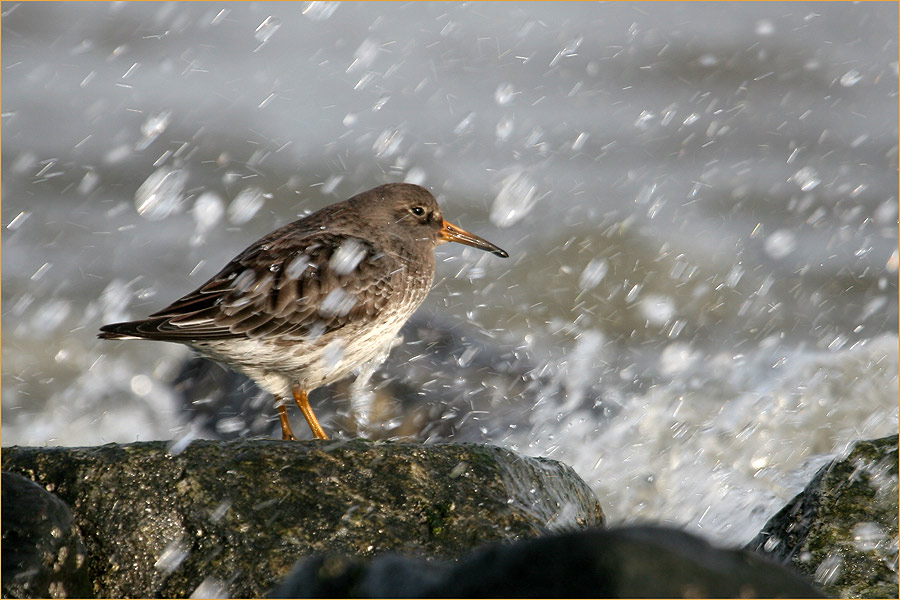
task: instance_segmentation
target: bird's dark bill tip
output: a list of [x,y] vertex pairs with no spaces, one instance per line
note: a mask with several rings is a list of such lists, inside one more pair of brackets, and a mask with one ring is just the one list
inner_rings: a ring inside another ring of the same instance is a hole
[[444,220],[440,233],[442,241],[451,242],[455,242],[471,246],[486,251],[503,258],[508,258],[509,254],[504,250],[492,243],[482,238]]

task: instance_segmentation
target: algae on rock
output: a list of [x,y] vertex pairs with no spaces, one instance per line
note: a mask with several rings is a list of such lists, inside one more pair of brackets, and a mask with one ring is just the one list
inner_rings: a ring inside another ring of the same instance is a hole
[[288,573],[297,559],[310,554],[335,551],[367,557],[390,549],[410,556],[454,558],[485,542],[531,538],[552,531],[582,528],[602,524],[602,511],[590,488],[567,466],[552,460],[525,457],[490,445],[429,445],[365,441],[291,442],[259,440],[230,442],[195,441],[173,456],[164,441],[84,448],[4,448],[3,467],[51,488],[71,508],[91,557],[90,572],[96,596],[188,597],[201,583],[220,586],[233,597],[261,597]]
[[782,562],[815,579],[827,593],[844,598],[897,598],[898,591],[898,435],[875,440],[858,442],[846,458],[828,464],[819,471],[809,485],[767,523],[761,532],[747,547]]

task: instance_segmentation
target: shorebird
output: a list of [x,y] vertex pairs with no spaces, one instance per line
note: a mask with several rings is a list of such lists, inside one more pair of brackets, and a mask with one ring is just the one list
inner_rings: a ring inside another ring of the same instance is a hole
[[315,439],[329,439],[308,402],[309,391],[339,380],[384,356],[404,323],[421,304],[432,285],[435,268],[434,247],[446,242],[459,242],[505,258],[509,255],[497,246],[444,220],[434,196],[425,188],[411,184],[397,183],[383,185],[322,209],[270,233],[248,247],[203,285],[143,320],[103,325],[98,336],[103,339],[147,339],[181,343],[250,377],[262,388],[274,395],[284,440],[294,440],[284,399],[291,394],[303,414]]

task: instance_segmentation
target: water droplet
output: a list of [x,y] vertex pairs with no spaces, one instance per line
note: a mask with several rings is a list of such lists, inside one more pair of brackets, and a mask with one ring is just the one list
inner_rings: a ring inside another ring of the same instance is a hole
[[344,177],[343,175],[332,175],[325,180],[321,187],[323,194],[331,194],[335,191],[337,187],[342,181]]
[[732,268],[728,274],[725,279],[725,285],[729,287],[734,288],[738,284],[742,277],[744,272],[743,268],[739,264],[735,264]]
[[644,318],[651,324],[658,326],[662,326],[671,321],[675,314],[675,307],[671,298],[665,296],[654,294],[649,294],[640,301],[640,311]]
[[471,131],[472,131],[475,117],[475,112],[471,112],[459,122],[454,129],[454,134],[458,135],[462,135]]
[[399,150],[404,138],[402,134],[399,130],[384,130],[378,137],[373,145],[373,150],[378,158],[387,158],[396,154]]
[[256,280],[256,274],[254,270],[248,268],[243,271],[234,281],[232,286],[235,292],[240,293],[247,291],[253,284]]
[[501,183],[501,188],[492,205],[490,216],[490,221],[499,227],[506,227],[517,222],[526,216],[537,202],[537,188],[524,170],[519,170],[504,177]]
[[382,94],[378,99],[372,108],[373,111],[377,111],[381,110],[384,106],[390,99],[390,94]]
[[192,215],[196,224],[197,233],[201,234],[206,232],[212,228],[220,221],[224,214],[224,204],[221,198],[216,193],[207,191],[200,195],[195,201],[192,210]]
[[842,334],[839,334],[832,339],[826,346],[829,350],[835,351],[839,350],[845,346],[848,341],[848,337]]
[[130,286],[121,280],[117,279],[112,279],[100,294],[99,298],[99,302],[103,317],[102,321],[108,322],[125,320],[128,317],[125,313],[131,298],[132,294]]
[[139,374],[132,377],[130,382],[130,386],[133,393],[139,396],[146,396],[152,391],[152,382],[150,378],[143,374]]
[[121,145],[116,147],[115,147],[109,151],[104,155],[104,161],[108,164],[115,164],[123,161],[130,157],[133,153],[133,151],[131,147],[127,145]]
[[495,131],[498,143],[504,142],[510,137],[514,130],[514,118],[511,116],[503,116],[498,122]]
[[346,275],[353,272],[366,255],[366,248],[359,242],[353,239],[347,239],[342,242],[334,253],[329,261],[329,266],[339,275]]
[[231,223],[238,225],[248,222],[262,208],[265,199],[263,191],[253,185],[241,191],[232,201],[228,209],[228,218]]
[[33,281],[37,281],[41,279],[47,272],[53,264],[49,262],[45,262],[31,275],[30,279]]
[[285,270],[285,275],[291,279],[298,279],[310,264],[310,257],[305,253],[301,253],[294,258],[287,266]]
[[820,69],[822,65],[821,61],[815,58],[811,58],[806,60],[803,66],[804,70],[810,71],[814,71]]
[[625,295],[625,302],[629,303],[634,301],[638,296],[643,287],[643,284],[638,283],[633,286]]
[[36,155],[30,152],[23,152],[16,157],[10,166],[11,171],[18,174],[23,174],[34,169],[37,162],[37,158]]
[[88,170],[83,177],[77,188],[78,193],[83,196],[90,194],[98,185],[101,179],[94,170]]
[[660,356],[661,371],[667,375],[672,375],[685,372],[688,369],[698,360],[700,354],[692,348],[689,344],[681,342],[673,342],[664,349]]
[[609,268],[608,262],[602,258],[595,258],[588,263],[583,270],[579,279],[579,288],[586,291],[596,287],[603,279],[607,273]]
[[341,2],[333,1],[312,1],[307,3],[302,12],[303,15],[312,20],[317,21],[324,21],[331,17],[337,9]]
[[376,59],[379,51],[379,44],[370,38],[366,38],[354,52],[354,60],[347,69],[348,73],[358,70],[365,70],[369,68]]
[[900,252],[896,248],[892,253],[888,260],[886,264],[886,269],[892,273],[896,273],[900,267]]
[[657,183],[653,183],[648,185],[643,185],[635,199],[635,203],[641,205],[649,203],[656,191],[657,187]]
[[785,229],[779,229],[772,233],[766,240],[764,246],[765,252],[772,258],[778,260],[786,257],[796,250],[797,244],[795,235],[791,230]]
[[143,138],[136,144],[135,149],[139,151],[143,150],[150,146],[167,128],[171,122],[172,110],[164,110],[159,113],[148,117],[142,124],[140,128]]
[[357,124],[358,120],[358,113],[348,113],[344,118],[342,122],[345,127],[350,128]]
[[758,471],[764,468],[770,464],[771,457],[765,454],[758,454],[750,457],[750,464],[751,468]]
[[836,581],[839,577],[842,570],[843,557],[841,556],[840,551],[836,551],[829,553],[816,569],[814,576],[814,580],[822,586],[826,586]]
[[649,111],[642,111],[634,123],[635,127],[640,130],[645,131],[650,127],[652,121],[656,116],[653,112]]
[[220,23],[230,14],[231,10],[227,8],[223,8],[216,13],[214,17],[210,21],[210,25],[217,25]]
[[563,48],[560,52],[566,56],[570,56],[575,54],[578,50],[583,41],[584,37],[580,35],[568,42]]
[[180,541],[176,540],[168,544],[159,557],[154,566],[158,571],[165,573],[171,573],[180,565],[189,554],[189,547]]
[[850,143],[850,148],[856,148],[858,147],[867,141],[869,137],[868,134],[862,134],[854,138]]
[[895,224],[897,219],[898,209],[897,200],[892,197],[881,203],[875,210],[874,215],[875,220],[880,224],[886,226]]
[[336,369],[345,356],[345,343],[343,340],[336,338],[324,347],[322,353],[322,363],[326,371],[332,371]]
[[672,104],[663,109],[662,116],[660,123],[663,126],[668,126],[674,117],[677,112],[677,104]]
[[460,367],[467,367],[478,353],[480,352],[480,348],[477,346],[471,346],[467,348],[457,360]]
[[138,214],[149,220],[161,220],[178,211],[183,200],[183,191],[188,177],[185,171],[178,169],[172,169],[161,167],[147,178],[135,193],[135,204]]
[[34,311],[31,321],[31,332],[38,334],[45,334],[51,332],[63,323],[70,313],[72,307],[69,301],[61,299],[50,299]]
[[223,582],[213,577],[206,577],[190,595],[190,599],[215,598],[229,598],[228,586]]
[[501,83],[497,88],[494,95],[495,102],[501,106],[509,105],[513,100],[516,93],[514,86],[509,83]]
[[351,295],[347,293],[344,289],[339,287],[329,292],[321,302],[319,308],[319,314],[326,318],[335,316],[342,317],[347,315],[357,303],[357,299]]
[[7,228],[8,230],[13,231],[19,228],[31,215],[31,211],[22,211],[8,223]]
[[234,416],[236,417],[222,418],[215,422],[215,427],[216,431],[222,434],[237,433],[247,429],[247,424],[244,418],[240,416]]
[[455,466],[451,470],[448,475],[449,479],[456,479],[466,471],[469,465],[464,460]]
[[130,77],[140,68],[141,64],[140,62],[136,62],[131,65],[121,77],[122,79],[126,79]]
[[572,150],[576,152],[580,151],[584,146],[586,142],[590,136],[590,134],[585,132],[581,132],[572,143]]
[[698,59],[698,64],[703,67],[709,68],[715,66],[719,63],[719,59],[714,55],[710,53],[703,53]]
[[858,319],[860,322],[865,320],[874,315],[887,305],[888,302],[886,298],[879,296],[868,301],[864,307]]
[[281,26],[281,20],[276,17],[268,16],[256,29],[254,35],[257,41],[263,44],[267,43],[272,36]]
[[[475,280],[483,278],[486,274],[486,270],[482,267],[478,266],[472,266],[465,270],[466,277],[471,280]],[[464,254],[466,252],[464,249]]]
[[423,185],[426,179],[426,174],[424,170],[418,167],[414,167],[409,170],[404,179],[404,182],[419,185]]
[[883,530],[877,523],[871,522],[860,522],[854,526],[851,533],[853,545],[858,552],[869,552],[877,549],[880,544],[887,544],[889,541]]
[[775,32],[775,28],[774,23],[770,20],[766,19],[762,19],[756,22],[755,29],[755,34],[762,36],[772,36]]
[[228,511],[231,507],[233,503],[231,499],[226,498],[220,502],[218,506],[210,513],[210,521],[214,523],[218,522],[226,515]]
[[799,186],[802,191],[809,191],[817,187],[821,182],[817,172],[814,168],[807,166],[800,169],[790,178]]
[[578,36],[567,43],[554,57],[549,64],[551,67],[556,65],[562,58],[567,57],[574,56],[583,41],[583,36]]
[[851,69],[841,76],[839,81],[841,86],[846,87],[851,87],[855,85],[861,81],[862,76],[856,69]]

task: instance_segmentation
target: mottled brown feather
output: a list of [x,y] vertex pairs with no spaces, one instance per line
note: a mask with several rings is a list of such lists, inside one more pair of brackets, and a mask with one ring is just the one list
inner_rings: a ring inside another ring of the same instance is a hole
[[[217,340],[242,337],[265,339],[275,336],[287,341],[306,337],[313,322],[318,326],[318,333],[329,333],[352,323],[368,319],[383,310],[392,289],[401,284],[399,261],[375,250],[368,241],[351,236],[318,232],[313,236],[297,237],[289,226],[276,233],[263,248],[252,248],[237,257],[206,283],[165,308],[149,316],[137,330],[144,337],[160,340],[185,341]],[[333,253],[348,239],[365,249],[365,255],[354,270],[345,274],[338,274],[328,266]],[[336,313],[322,312],[322,302],[334,289],[340,289],[356,302],[350,310]],[[310,264],[296,277],[284,276],[285,267],[299,254],[308,254]],[[253,282],[246,285],[247,271],[254,274]],[[246,284],[236,288],[234,284],[242,278]]]

